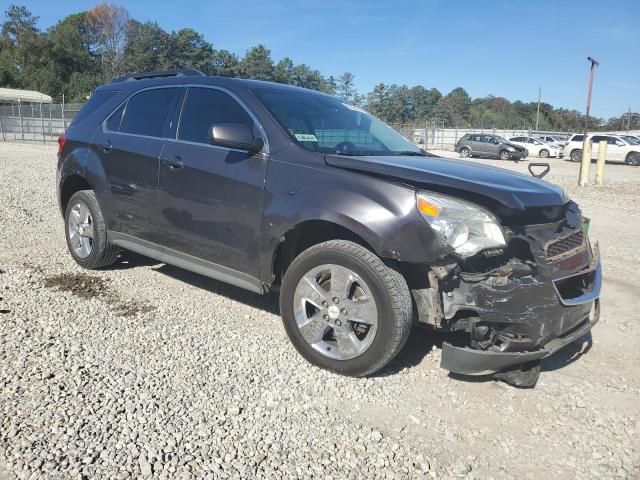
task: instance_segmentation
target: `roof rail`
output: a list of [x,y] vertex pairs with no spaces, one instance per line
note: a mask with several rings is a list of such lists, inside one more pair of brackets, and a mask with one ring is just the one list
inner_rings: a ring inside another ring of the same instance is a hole
[[194,69],[174,69],[172,70],[164,70],[147,72],[143,72],[126,75],[116,78],[111,82],[114,83],[129,81],[150,79],[167,77],[200,76],[205,76],[204,72]]

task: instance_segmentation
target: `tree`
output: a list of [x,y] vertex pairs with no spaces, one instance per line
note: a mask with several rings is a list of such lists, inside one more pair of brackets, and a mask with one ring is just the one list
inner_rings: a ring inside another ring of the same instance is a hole
[[170,68],[192,68],[200,70],[206,73],[211,73],[214,58],[212,45],[204,39],[202,35],[192,29],[186,28],[171,33],[169,45],[169,59]]
[[238,75],[240,61],[236,55],[226,50],[214,50],[212,57],[211,74],[228,77],[233,77]]
[[122,73],[124,69],[123,59],[129,31],[129,15],[127,10],[123,7],[101,2],[86,13],[87,24],[94,40],[96,50],[101,60],[102,72],[105,80],[109,80]]
[[344,72],[338,79],[336,89],[336,95],[341,98],[348,103],[352,103],[354,99],[357,94],[357,92],[354,86],[354,80],[355,76],[349,72]]
[[274,65],[271,56],[271,51],[263,45],[261,44],[249,49],[240,63],[239,74],[245,78],[270,81],[274,80]]
[[471,99],[467,92],[461,87],[457,87],[440,100],[436,106],[435,111],[435,115],[438,121],[444,121],[447,126],[466,125],[469,121],[469,114],[471,103]]
[[124,71],[128,73],[166,69],[170,68],[171,62],[171,36],[156,23],[152,22],[147,22],[143,24],[133,20],[130,23],[128,39],[125,49]]

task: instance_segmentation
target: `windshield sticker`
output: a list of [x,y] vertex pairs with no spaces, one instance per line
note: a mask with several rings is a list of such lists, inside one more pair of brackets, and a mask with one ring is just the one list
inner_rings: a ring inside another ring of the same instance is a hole
[[318,142],[318,141],[315,135],[311,134],[301,134],[295,133],[294,135],[297,140],[301,142]]

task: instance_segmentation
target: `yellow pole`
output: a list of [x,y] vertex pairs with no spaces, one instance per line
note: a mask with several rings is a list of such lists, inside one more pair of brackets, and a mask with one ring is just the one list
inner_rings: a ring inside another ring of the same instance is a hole
[[595,181],[596,185],[603,185],[604,171],[605,163],[606,159],[607,141],[599,141],[599,152],[596,169],[596,176]]
[[585,136],[583,144],[582,158],[580,170],[579,182],[579,186],[588,186],[589,175],[591,160],[591,143],[586,134]]

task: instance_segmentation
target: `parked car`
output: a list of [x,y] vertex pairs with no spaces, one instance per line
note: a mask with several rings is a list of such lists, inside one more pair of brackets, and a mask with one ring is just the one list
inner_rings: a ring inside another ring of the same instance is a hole
[[554,157],[561,158],[563,155],[563,149],[557,146],[529,136],[517,136],[509,139],[510,143],[526,148],[530,155],[542,158]]
[[[626,139],[622,136],[602,134],[591,134],[587,136],[591,144],[592,160],[597,159],[599,154],[599,141],[607,141],[607,160],[612,161],[620,161],[635,166],[640,165],[640,144],[636,143],[630,139]],[[565,152],[568,152],[568,158],[572,161],[577,162],[581,161],[582,157],[583,142],[584,136],[580,133],[572,136],[565,146]]]
[[470,157],[480,157],[499,158],[505,160],[513,160],[518,161],[526,158],[528,154],[526,148],[516,145],[497,135],[483,134],[465,134],[456,144],[454,150],[459,153],[461,157],[465,158]]
[[359,108],[324,93],[268,82],[204,76],[197,72],[183,70],[130,75],[98,88],[58,142],[57,194],[70,256],[81,266],[92,270],[115,264],[122,248],[226,282],[258,294],[277,293],[285,330],[302,357],[316,365],[345,375],[364,376],[383,368],[403,347],[415,321],[444,332],[459,332],[465,343],[443,343],[442,368],[463,374],[495,374],[509,382],[531,386],[539,376],[539,361],[588,332],[598,320],[601,270],[597,246],[590,244],[587,233],[588,222],[559,186],[504,169],[462,161],[430,157],[379,120]]
[[558,147],[563,147],[566,142],[566,140],[558,136],[546,135],[541,135],[536,138],[552,145],[554,145]]

